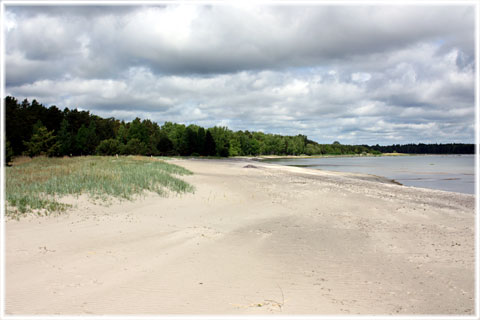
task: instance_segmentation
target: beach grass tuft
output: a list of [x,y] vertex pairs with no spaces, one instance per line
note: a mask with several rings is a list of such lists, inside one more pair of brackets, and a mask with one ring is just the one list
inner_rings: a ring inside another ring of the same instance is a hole
[[164,196],[169,192],[181,193],[194,191],[193,186],[175,176],[189,175],[193,173],[181,167],[154,158],[135,156],[117,157],[87,156],[89,157],[55,158],[38,157],[11,167],[5,167],[6,215],[13,217],[30,212],[47,213],[65,211],[69,206],[58,199],[64,196],[86,194],[92,199],[106,199],[110,197],[128,199],[148,191]]

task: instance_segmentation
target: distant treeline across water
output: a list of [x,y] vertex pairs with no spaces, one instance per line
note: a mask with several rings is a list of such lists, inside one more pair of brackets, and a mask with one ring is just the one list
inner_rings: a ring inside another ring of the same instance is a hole
[[221,157],[236,156],[279,155],[321,155],[328,154],[335,155],[391,152],[416,153],[474,153],[474,144],[431,144],[382,146],[354,145],[344,145],[337,142],[330,144],[320,144],[309,139],[304,135],[288,136],[248,131],[233,131],[225,127],[204,128],[195,124],[188,125],[166,122],[161,126],[150,120],[142,120],[138,118],[130,122],[121,121],[114,118],[103,118],[86,111],[65,108],[62,110],[55,106],[46,107],[35,100],[29,102],[26,98],[20,103],[16,98],[9,96],[5,98],[6,132],[6,155],[7,163],[13,156],[22,155],[34,156],[39,155],[55,156],[74,155],[109,155],[122,154],[126,155],[201,156],[217,156]]
[[398,144],[386,146],[379,146],[378,144],[369,148],[378,151],[382,153],[391,153],[398,152],[396,153],[419,154],[475,154],[475,149],[474,144],[448,143],[450,144],[426,144],[421,143],[417,144],[408,144],[402,145]]

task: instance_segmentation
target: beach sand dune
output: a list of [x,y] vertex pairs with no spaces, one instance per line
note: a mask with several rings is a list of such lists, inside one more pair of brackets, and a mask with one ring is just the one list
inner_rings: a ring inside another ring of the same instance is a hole
[[65,214],[47,217],[30,217],[6,223],[6,293],[5,306],[8,314],[324,314],[474,314],[474,248],[475,196],[401,186],[365,176],[277,166],[244,160],[171,160],[195,173],[183,178],[195,186],[195,193],[163,198],[150,194],[133,202],[115,202],[109,206],[93,204],[80,198],[77,206]]

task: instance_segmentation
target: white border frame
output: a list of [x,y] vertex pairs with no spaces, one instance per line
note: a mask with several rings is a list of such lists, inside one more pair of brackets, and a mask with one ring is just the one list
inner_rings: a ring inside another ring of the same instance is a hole
[[[479,193],[480,189],[479,174],[480,162],[479,153],[480,133],[479,129],[480,121],[480,70],[479,66],[480,42],[480,2],[472,0],[462,0],[456,1],[452,0],[386,1],[364,1],[340,0],[336,1],[328,0],[301,0],[297,1],[287,0],[246,0],[242,1],[222,0],[177,0],[170,1],[144,0],[137,1],[129,0],[96,1],[92,0],[68,0],[64,1],[56,0],[0,0],[0,21],[2,21],[0,39],[0,68],[1,72],[0,85],[1,100],[0,147],[1,153],[0,158],[2,167],[0,177],[1,188],[0,199],[0,240],[1,244],[0,253],[0,319],[18,320],[23,319],[63,319],[67,320],[88,319],[110,319],[114,320],[131,319],[230,319],[346,319],[397,319],[401,320],[420,319],[478,319],[480,315],[480,301],[479,297],[480,287],[479,251],[480,239],[479,233],[480,227],[480,220],[478,215],[480,207]],[[196,316],[181,315],[149,316],[138,315],[122,316],[103,316],[70,315],[54,316],[47,315],[33,316],[5,315],[5,200],[4,196],[5,184],[4,176],[5,168],[4,164],[5,158],[5,107],[4,103],[5,93],[5,43],[3,19],[6,5],[21,5],[30,6],[61,5],[65,6],[74,5],[97,5],[110,6],[119,5],[132,6],[162,4],[180,4],[203,5],[209,4],[230,6],[236,3],[255,5],[334,5],[338,6],[367,5],[398,6],[447,5],[457,6],[464,5],[472,5],[475,10],[475,117],[476,124],[475,133],[476,155],[475,153],[476,179],[475,202],[476,206],[475,225],[475,311],[474,316],[453,315],[449,316],[423,315],[407,315],[397,316],[377,315],[355,316],[333,315],[295,315],[249,316],[208,315]]]

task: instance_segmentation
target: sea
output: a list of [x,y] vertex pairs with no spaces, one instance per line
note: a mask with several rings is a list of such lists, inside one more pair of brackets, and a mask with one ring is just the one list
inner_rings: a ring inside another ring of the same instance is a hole
[[289,166],[306,167],[314,169],[333,171],[361,173],[382,176],[394,180],[402,185],[456,192],[470,194],[475,194],[475,155],[407,155],[409,156],[345,157],[336,157],[285,159],[269,159],[264,161],[266,162]]

